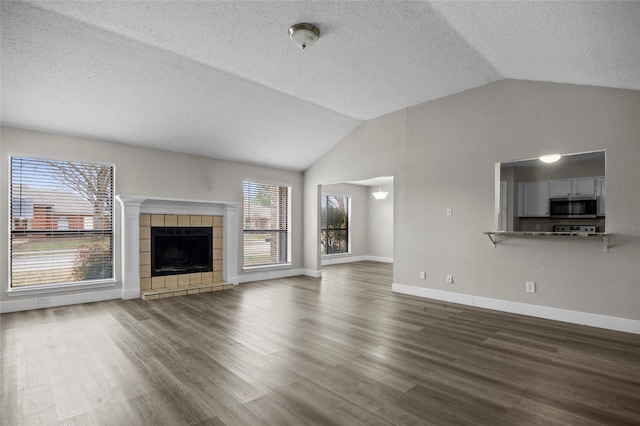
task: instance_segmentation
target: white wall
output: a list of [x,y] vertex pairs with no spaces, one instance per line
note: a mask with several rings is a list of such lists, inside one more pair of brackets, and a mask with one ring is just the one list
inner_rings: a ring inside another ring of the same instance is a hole
[[389,262],[393,262],[393,201],[394,197],[393,184],[382,185],[382,191],[388,192],[387,198],[380,200],[376,200],[370,193],[380,190],[380,186],[368,187],[368,203],[369,205],[367,254],[370,259],[375,260]]
[[[115,191],[117,195],[135,195],[211,201],[242,202],[242,183],[245,179],[292,186],[291,205],[292,264],[291,268],[269,269],[268,273],[257,271],[245,274],[242,270],[242,229],[237,229],[239,274],[241,281],[283,275],[300,273],[302,266],[302,245],[303,177],[302,173],[230,162],[108,142],[28,131],[6,127],[1,127],[0,164],[0,223],[8,224],[9,155],[21,155],[65,160],[115,162]],[[8,286],[8,228],[0,225],[0,301],[8,301],[6,290]],[[120,261],[119,209],[116,204],[115,242],[116,252],[116,277],[121,278]],[[11,297],[14,303],[20,297]],[[97,299],[106,295],[94,295]],[[76,297],[77,301],[85,301]]]
[[[368,176],[393,175],[395,179],[394,216],[394,289],[408,293],[560,318],[601,326],[615,322],[614,328],[640,332],[640,181],[640,91],[511,80],[504,80],[371,120],[363,124],[305,172],[305,189],[311,189],[324,180],[352,180]],[[582,239],[511,239],[501,242],[494,250],[483,231],[494,230],[494,203],[495,163],[521,158],[533,158],[548,152],[572,153],[606,149],[607,169],[607,231],[612,234],[610,252],[605,255],[601,241]],[[307,236],[317,234],[316,198],[305,195],[305,222],[304,260],[306,269],[318,269],[319,261],[308,248],[318,245]],[[537,293],[525,293],[525,281],[536,281]],[[445,283],[446,274],[453,274],[454,284]],[[428,271],[426,280],[419,279],[419,271]],[[445,216],[448,207],[453,208],[453,216]],[[365,161],[352,161],[365,156]]]

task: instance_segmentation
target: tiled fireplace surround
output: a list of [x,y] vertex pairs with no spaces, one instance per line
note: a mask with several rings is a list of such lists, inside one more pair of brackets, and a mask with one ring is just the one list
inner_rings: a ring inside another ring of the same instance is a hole
[[[210,202],[176,199],[163,199],[151,197],[118,195],[116,198],[121,205],[123,285],[123,299],[142,298],[147,300],[234,288],[233,284],[238,284],[237,267],[237,236],[234,232],[237,228],[237,218],[239,203],[219,202]],[[150,273],[150,226],[213,226],[213,272],[152,277]]]

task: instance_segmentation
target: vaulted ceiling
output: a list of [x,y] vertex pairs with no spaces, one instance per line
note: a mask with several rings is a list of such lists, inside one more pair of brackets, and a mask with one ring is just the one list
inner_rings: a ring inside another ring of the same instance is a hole
[[[1,1],[1,112],[3,125],[106,140],[185,153],[303,171],[365,120],[506,78],[580,84],[640,90],[640,2],[457,2],[405,1],[169,1],[161,2],[127,1],[79,2]],[[289,25],[307,21],[320,27],[320,40],[304,51],[295,47],[287,36]]]

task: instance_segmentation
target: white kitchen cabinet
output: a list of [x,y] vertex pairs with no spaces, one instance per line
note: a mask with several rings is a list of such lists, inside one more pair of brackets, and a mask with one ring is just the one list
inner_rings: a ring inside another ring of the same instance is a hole
[[598,216],[606,216],[606,194],[605,177],[597,177],[596,180],[596,194],[598,197]]
[[596,195],[596,189],[595,178],[581,178],[579,179],[572,179],[573,196],[592,196]]
[[566,179],[564,180],[556,180],[550,181],[550,198],[562,197],[566,197],[571,196],[572,190],[572,179]]
[[584,196],[592,196],[596,195],[596,178],[577,178],[575,179],[570,179],[554,180],[550,181],[550,198],[561,197]]
[[519,184],[519,204],[518,209],[520,217],[549,217],[549,205],[550,185],[549,181],[542,181],[540,182],[524,182]]

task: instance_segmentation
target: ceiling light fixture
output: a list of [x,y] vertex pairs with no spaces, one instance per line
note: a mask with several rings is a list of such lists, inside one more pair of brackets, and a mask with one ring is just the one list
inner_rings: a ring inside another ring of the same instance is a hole
[[383,192],[381,189],[382,177],[380,177],[379,191],[375,192],[372,193],[373,197],[377,200],[385,199],[387,197],[388,193],[389,192]]
[[290,38],[294,43],[297,46],[303,49],[312,45],[318,38],[320,34],[320,30],[315,26],[311,24],[307,23],[301,23],[293,25],[289,28],[289,32]]
[[544,155],[539,157],[539,160],[545,163],[553,163],[557,161],[561,158],[561,155],[559,154],[547,154],[549,155]]

